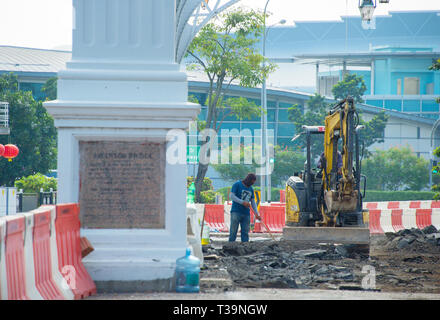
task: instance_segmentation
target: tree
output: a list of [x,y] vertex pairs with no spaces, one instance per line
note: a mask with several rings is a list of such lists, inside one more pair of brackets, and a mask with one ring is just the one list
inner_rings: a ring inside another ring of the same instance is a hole
[[42,88],[42,92],[44,92],[46,96],[46,100],[55,100],[57,97],[57,77],[53,77],[49,79],[48,79]]
[[364,156],[368,157],[372,154],[367,148],[376,143],[380,143],[384,142],[384,131],[389,117],[386,115],[385,111],[381,111],[381,112],[374,116],[371,120],[367,122],[363,120],[360,113],[360,125],[364,125],[366,127],[360,131],[360,140],[365,148]]
[[378,150],[369,158],[362,161],[362,172],[367,178],[367,185],[369,189],[376,190],[392,191],[403,190],[408,190],[419,191],[426,187],[429,181],[429,162],[422,157],[418,158],[412,151],[409,146],[401,148],[395,147],[385,151]]
[[[237,119],[249,119],[260,115],[260,108],[254,103],[250,103],[244,98],[225,98],[225,92],[234,80],[241,86],[248,87],[254,87],[262,83],[263,79],[274,69],[274,65],[269,63],[263,64],[266,59],[259,54],[255,46],[262,32],[263,20],[263,14],[255,11],[239,8],[229,12],[221,14],[217,20],[204,26],[192,42],[187,52],[187,57],[191,57],[194,61],[188,66],[188,70],[198,68],[204,71],[209,80],[209,86],[206,103],[207,107],[207,115],[203,127],[218,132],[225,118],[231,115]],[[200,201],[201,187],[209,165],[210,153],[209,148],[205,156],[207,161],[199,162],[195,184],[196,190],[196,201]],[[201,146],[202,151],[210,138],[206,137]]]
[[[331,105],[325,102],[325,97],[324,97],[316,93],[311,97],[307,103],[307,110],[304,114],[302,108],[298,105],[294,105],[288,109],[288,119],[295,124],[295,131],[297,134],[303,131],[302,127],[303,125],[314,126],[324,126],[324,122]],[[323,151],[323,135],[313,135],[311,138],[311,155],[312,159],[318,157]],[[300,138],[295,141],[294,145],[297,150],[303,150],[306,146],[306,141],[304,138]]]
[[[429,70],[437,71],[440,70],[440,59],[437,59],[437,60],[433,62],[433,63],[429,68]],[[440,103],[440,98],[438,98],[436,99],[437,103]]]
[[[433,176],[433,180],[437,180],[436,183],[439,179],[440,173],[440,165],[438,164],[434,166],[433,166],[432,170]],[[440,184],[438,183],[437,183],[432,186],[432,190],[436,192],[434,199],[439,200],[440,198]],[[437,147],[433,152],[433,153],[436,157],[440,157],[440,147]]]
[[[293,175],[294,173],[303,169],[305,160],[304,156],[300,153],[287,149],[283,149],[279,146],[275,146],[274,149],[275,154],[273,170],[271,177],[271,182],[272,186],[283,186],[289,177]],[[245,164],[244,162],[245,154],[253,152],[259,154],[259,148],[255,146],[252,151],[252,146],[247,146],[240,149],[240,164],[219,164],[213,165],[214,169],[219,173],[222,179],[232,182],[243,179],[249,172],[256,172],[259,165],[254,162],[251,164]]]
[[[434,198],[435,199],[437,200],[440,199],[440,184],[437,183],[432,186],[432,190],[437,192]],[[429,70],[440,70],[440,59],[437,59],[429,68]],[[432,168],[434,175],[435,179],[436,177],[437,179],[440,174],[440,166],[437,165]],[[440,147],[437,147],[433,152],[435,156],[440,157]],[[440,98],[436,98],[437,103],[440,103]]]
[[348,96],[352,96],[356,103],[362,103],[364,102],[362,98],[367,88],[364,81],[362,76],[358,76],[355,74],[350,74],[346,73],[343,80],[338,82],[332,89],[333,94],[335,99],[340,100],[344,99]]
[[[311,97],[307,103],[307,111],[303,114],[302,108],[298,105],[294,105],[288,109],[288,119],[295,124],[295,132],[299,133],[303,131],[302,128],[303,125],[316,126],[324,126],[325,118],[333,104],[325,103],[325,98],[316,93],[315,95]],[[366,148],[370,147],[373,143],[380,143],[384,141],[384,137],[383,133],[387,123],[388,117],[383,111],[374,116],[369,122],[363,120],[360,110],[357,110],[359,117],[359,124],[364,125],[365,129],[361,131],[360,138]],[[323,135],[312,135],[311,139],[311,155],[312,159],[317,158],[323,150]],[[295,141],[295,145],[297,149],[302,150],[306,147],[306,142],[304,138],[300,138]],[[371,154],[366,150],[365,155],[367,157]]]
[[56,130],[54,126],[53,120],[42,105],[41,101],[38,102],[33,99],[31,92],[23,92],[18,90],[18,85],[17,76],[11,74],[0,76],[0,101],[7,101],[9,104],[9,118],[10,136],[0,136],[0,143],[4,144],[11,143],[17,145],[20,151],[19,155],[11,162],[6,161],[6,159],[0,160],[0,185],[13,185],[15,180],[20,177],[32,175],[38,172],[47,173],[49,169],[56,169]]

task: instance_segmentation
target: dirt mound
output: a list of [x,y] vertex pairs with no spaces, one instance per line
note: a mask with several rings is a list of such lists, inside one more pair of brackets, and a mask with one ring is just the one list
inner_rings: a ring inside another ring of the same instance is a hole
[[440,253],[440,232],[432,225],[421,230],[413,228],[411,229],[403,229],[396,233],[385,233],[385,238],[379,243],[385,251],[396,252],[421,253]]

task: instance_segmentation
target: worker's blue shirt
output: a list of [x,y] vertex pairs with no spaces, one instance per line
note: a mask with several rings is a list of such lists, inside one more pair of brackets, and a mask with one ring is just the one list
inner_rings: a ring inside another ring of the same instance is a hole
[[[252,187],[247,187],[241,182],[243,181],[236,181],[238,182],[234,183],[231,189],[231,193],[234,193],[238,198],[242,200],[250,203],[251,201],[254,197],[254,191]],[[244,214],[250,214],[250,209],[236,202],[232,201],[231,213],[232,212],[238,212]]]

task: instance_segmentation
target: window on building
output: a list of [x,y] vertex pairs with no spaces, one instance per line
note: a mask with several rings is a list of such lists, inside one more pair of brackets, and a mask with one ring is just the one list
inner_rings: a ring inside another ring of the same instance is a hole
[[332,89],[339,81],[339,76],[320,76],[319,79],[319,94],[325,96],[332,96]]
[[434,83],[429,83],[427,84],[426,85],[426,94],[429,95],[433,95],[434,93]]
[[417,139],[420,139],[421,135],[421,132],[420,127],[417,127]]
[[404,95],[419,95],[420,93],[420,79],[417,77],[405,77],[404,80]]
[[397,95],[402,95],[402,86],[401,79],[397,79]]

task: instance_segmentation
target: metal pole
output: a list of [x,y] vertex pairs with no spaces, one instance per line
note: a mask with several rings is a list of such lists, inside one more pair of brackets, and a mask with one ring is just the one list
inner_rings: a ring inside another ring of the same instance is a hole
[[437,119],[433,126],[431,131],[430,146],[430,166],[429,177],[429,181],[430,191],[432,188],[432,179],[433,181],[432,174],[432,169],[434,157],[433,152],[433,140],[434,134],[437,128],[440,123],[440,119]]
[[[261,133],[262,137],[261,138],[261,160],[264,161],[264,169],[263,173],[261,177],[261,203],[266,202],[266,195],[267,163],[266,144],[267,140],[266,111],[266,78],[263,74],[263,79],[261,95]],[[267,7],[270,1],[271,0],[267,0],[264,8],[263,19],[263,50],[262,54],[265,59],[266,30],[266,17]],[[263,69],[265,66],[265,62],[263,59]]]

